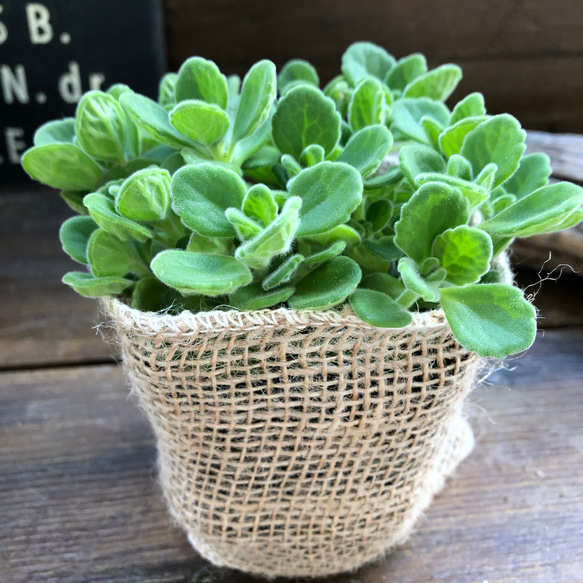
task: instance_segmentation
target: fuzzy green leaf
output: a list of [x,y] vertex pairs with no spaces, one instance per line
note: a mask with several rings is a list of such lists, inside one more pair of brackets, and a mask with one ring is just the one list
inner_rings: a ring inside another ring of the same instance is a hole
[[224,110],[227,106],[227,101],[228,93],[226,76],[222,75],[219,69],[215,63],[200,57],[192,57],[184,62],[180,69],[176,80],[175,93],[177,102],[193,99],[203,101],[210,104],[215,104]]
[[59,234],[63,249],[69,256],[79,263],[88,264],[87,253],[87,247],[91,234],[99,227],[90,216],[76,216],[68,219],[62,224]]
[[124,109],[139,127],[159,141],[167,145],[177,148],[192,145],[191,141],[177,131],[170,123],[168,117],[168,112],[160,105],[146,97],[135,93],[126,93],[120,97],[120,103]]
[[263,290],[270,290],[284,283],[289,282],[296,272],[301,263],[304,261],[304,256],[300,254],[296,254],[290,256],[265,278],[262,284]]
[[310,167],[315,165],[324,161],[326,154],[324,148],[318,144],[311,144],[304,149],[300,157],[300,162],[306,167]]
[[445,156],[449,157],[460,153],[465,139],[468,133],[475,129],[479,125],[488,119],[486,116],[474,116],[465,118],[452,125],[440,134],[439,139],[439,146]]
[[448,229],[467,223],[469,219],[469,203],[460,191],[441,183],[434,182],[423,185],[402,208],[400,220],[395,224],[395,243],[403,252],[419,263],[431,255],[431,247],[436,237]]
[[32,178],[59,190],[87,191],[93,188],[102,173],[101,169],[86,153],[74,144],[62,143],[53,143],[40,146],[36,146],[26,151],[22,156],[21,163],[24,169]]
[[359,287],[364,289],[377,291],[396,299],[404,292],[406,288],[400,280],[386,273],[377,272],[368,275],[363,278]]
[[348,108],[348,121],[353,130],[357,131],[367,126],[385,123],[386,112],[385,97],[385,93],[381,82],[374,78],[366,78],[361,81],[353,93]]
[[151,167],[136,172],[124,182],[116,198],[116,210],[123,216],[136,221],[152,221],[165,218],[169,207],[170,199],[171,176],[168,171],[158,167]]
[[366,213],[366,220],[370,222],[371,226],[373,232],[378,232],[387,226],[388,222],[392,219],[394,210],[393,204],[388,200],[382,199],[376,201],[369,206]]
[[258,129],[261,124],[267,120],[272,104],[276,97],[277,85],[275,64],[268,60],[262,60],[255,64],[248,72],[243,82],[240,99],[234,123],[233,136],[234,141],[238,141],[249,136]]
[[384,260],[392,262],[398,260],[404,253],[395,245],[393,236],[385,236],[378,239],[370,239],[365,242],[366,247],[370,252]]
[[476,208],[489,197],[490,193],[487,189],[472,182],[444,174],[438,174],[433,172],[417,174],[416,181],[416,185],[422,185],[429,182],[442,182],[458,189],[467,198],[471,208]]
[[178,77],[177,73],[168,73],[163,76],[159,84],[158,95],[158,103],[167,110],[176,104],[176,97],[175,90]]
[[474,176],[478,175],[487,164],[494,163],[498,166],[493,185],[495,187],[501,184],[511,176],[519,166],[520,159],[526,147],[524,142],[526,134],[516,119],[507,114],[501,114],[493,117],[483,122],[470,132],[466,136],[460,153],[469,161],[472,166]]
[[384,80],[391,89],[397,89],[401,91],[414,80],[423,75],[427,72],[427,64],[424,55],[417,53],[401,58],[394,67],[389,72]]
[[439,301],[440,295],[439,289],[426,280],[420,273],[417,265],[415,261],[409,257],[402,257],[398,263],[398,270],[401,275],[403,282],[407,289],[412,291],[420,296],[424,300],[428,302],[435,302]]
[[354,290],[360,281],[362,273],[359,266],[355,261],[347,257],[342,256],[334,258],[316,269],[309,274],[296,285],[296,291],[288,302],[291,309],[325,309],[330,308],[344,301]]
[[310,267],[318,265],[326,262],[342,253],[346,247],[346,243],[343,241],[336,241],[331,245],[327,248],[304,259],[304,265]]
[[235,236],[235,230],[225,215],[225,210],[231,207],[240,209],[246,192],[246,186],[242,179],[233,171],[210,163],[186,166],[177,171],[172,178],[172,205],[173,209],[187,227],[194,230],[203,235],[211,237],[230,237]]
[[401,328],[411,323],[412,317],[410,313],[393,299],[389,295],[376,291],[364,289],[356,289],[350,297],[350,302],[353,309],[357,316],[366,323],[370,324],[377,327],[388,328]]
[[451,120],[451,124],[453,125],[463,119],[470,117],[484,116],[486,113],[484,98],[482,94],[478,92],[474,92],[466,96],[466,97],[456,104],[452,113]]
[[204,145],[209,145],[221,139],[226,133],[229,127],[229,119],[227,113],[218,106],[214,104],[209,104],[202,101],[192,100],[188,100],[178,103],[169,114],[171,124],[180,132],[189,138]]
[[522,198],[534,191],[546,185],[551,174],[552,170],[549,157],[543,153],[534,153],[523,157],[517,170],[503,185],[504,190],[508,193],[514,194],[518,199]]
[[372,76],[383,81],[391,69],[395,66],[396,62],[394,58],[381,47],[369,42],[357,42],[350,45],[343,55],[342,60],[342,72],[352,85],[355,86],[364,78],[368,76]]
[[304,85],[290,90],[279,102],[272,120],[272,130],[274,143],[282,153],[291,155],[298,161],[304,149],[311,144],[320,144],[328,155],[337,144],[340,137],[341,118],[336,109],[332,100],[326,97],[316,88]]
[[127,140],[126,136],[127,130],[126,115],[116,99],[110,95],[101,91],[91,91],[84,94],[77,107],[76,114],[76,135],[79,142],[84,151],[96,160],[122,162],[126,159]]
[[480,224],[479,227],[492,235],[508,237],[527,237],[538,233],[540,228],[547,232],[552,232],[547,229],[554,224],[559,225],[566,217],[583,203],[583,189],[571,183],[562,182],[542,187],[525,196],[490,219]]
[[412,186],[416,187],[416,177],[420,174],[427,172],[441,174],[446,172],[446,164],[442,156],[436,152],[432,148],[416,145],[405,146],[400,150],[399,155],[400,167]]
[[262,232],[262,227],[252,219],[248,217],[241,211],[235,208],[229,208],[225,210],[225,215],[228,220],[234,227],[238,237],[242,241],[246,241],[255,237]]
[[115,236],[101,229],[97,229],[92,234],[89,240],[87,248],[87,258],[93,274],[97,277],[102,277],[117,276],[122,277],[129,273],[133,273],[138,276],[146,275],[150,272],[140,259],[132,243],[127,241],[122,241]]
[[[431,141],[420,121],[426,116],[431,117],[442,126],[446,127],[449,123],[450,113],[446,106],[442,103],[425,97],[419,98],[405,98],[397,100],[393,105],[391,109],[390,116],[391,123],[390,128],[393,133],[396,140],[403,139],[411,139],[424,144],[431,145]],[[399,137],[395,136],[395,132],[400,133]]]
[[299,59],[295,59],[286,63],[282,69],[278,77],[278,83],[280,92],[283,96],[287,92],[291,85],[296,86],[299,82],[317,87],[319,86],[319,78],[315,68],[307,61]]
[[262,184],[256,184],[247,191],[242,204],[242,211],[248,216],[263,221],[263,225],[268,225],[276,218],[278,210],[278,206],[270,189]]
[[63,283],[73,288],[76,292],[85,297],[92,298],[96,298],[120,293],[134,284],[134,281],[120,277],[108,277],[98,278],[86,272],[68,272],[62,279]]
[[447,272],[446,280],[453,284],[461,286],[477,282],[489,269],[493,251],[492,240],[484,231],[464,225],[447,230],[436,238],[432,247],[432,255],[440,261],[441,265]]
[[332,229],[323,233],[309,236],[309,238],[314,241],[323,245],[330,245],[338,241],[342,241],[346,243],[347,247],[351,247],[360,243],[361,241],[361,235],[352,227],[345,224],[341,224]]
[[448,321],[456,338],[464,348],[476,352],[479,356],[501,358],[525,350],[534,342],[536,330],[536,313],[532,305],[524,299],[522,292],[518,288],[499,284],[483,284],[474,286],[442,288],[441,293],[441,303]]
[[33,140],[34,146],[41,146],[56,143],[73,143],[75,136],[75,118],[65,118],[58,120],[50,121],[40,126],[35,132]]
[[269,308],[286,301],[291,297],[295,290],[294,286],[287,286],[282,288],[266,290],[258,283],[253,283],[247,286],[239,288],[229,296],[229,301],[235,308],[246,311],[253,310],[259,310]]
[[180,250],[172,249],[158,253],[151,263],[151,269],[158,279],[170,287],[177,290],[184,295],[191,295],[198,294],[212,296],[227,294],[232,292],[239,287],[249,284],[253,278],[247,266],[233,258],[221,255],[196,253]]
[[258,236],[238,247],[235,253],[236,258],[250,267],[258,269],[266,267],[273,258],[288,251],[294,239],[298,225],[300,209],[302,205],[301,199],[292,195],[285,203],[279,216],[264,229],[260,232]]
[[393,141],[390,131],[384,125],[372,125],[362,129],[351,136],[337,161],[346,163],[352,166],[358,170],[365,179],[375,173],[379,167],[381,163],[392,147]]
[[[447,171],[448,175],[455,178],[459,178],[463,180],[470,181],[472,180],[472,171],[470,163],[462,156],[458,154],[453,154],[448,160],[447,167]],[[496,168],[494,172],[498,169]]]
[[454,91],[462,77],[462,73],[461,68],[456,65],[450,64],[445,64],[413,80],[403,91],[403,97],[407,98],[426,97],[439,101],[445,101]]
[[141,242],[145,241],[152,237],[152,232],[146,227],[137,222],[122,216],[117,213],[112,200],[106,196],[98,193],[93,193],[86,196],[83,201],[90,214],[98,225],[107,232],[117,237],[121,240],[135,240]]
[[362,199],[362,180],[358,171],[353,167],[342,163],[324,162],[301,172],[294,181],[290,190],[290,195],[300,197],[302,201],[300,225],[297,236],[310,236],[324,233],[347,221]]
[[194,232],[185,250],[197,253],[223,255],[232,255],[234,251],[233,238],[208,237],[195,233]]

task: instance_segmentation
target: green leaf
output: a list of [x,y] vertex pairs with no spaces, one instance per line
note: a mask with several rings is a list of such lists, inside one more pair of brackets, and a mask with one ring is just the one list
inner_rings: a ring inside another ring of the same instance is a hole
[[[450,116],[449,111],[443,103],[423,97],[414,99],[405,98],[397,100],[392,107],[390,115],[391,122],[390,127],[395,139],[411,139],[424,144],[431,145],[431,141],[420,121],[426,116],[430,117],[444,127],[448,125]],[[395,131],[403,136],[395,137]]]
[[452,113],[451,120],[451,125],[455,124],[463,119],[470,117],[484,116],[486,113],[484,98],[482,94],[478,92],[474,92],[466,96],[466,97],[456,104]]
[[320,163],[324,161],[326,154],[324,148],[318,144],[311,144],[304,149],[300,157],[300,162],[306,167],[310,167]]
[[432,244],[436,237],[448,229],[467,223],[469,219],[469,204],[467,200],[458,190],[441,183],[434,182],[423,185],[402,208],[400,220],[395,224],[395,244],[407,255],[419,263],[431,255]]
[[436,238],[432,247],[432,255],[440,261],[441,265],[447,272],[446,280],[452,284],[462,286],[477,282],[489,269],[493,251],[492,240],[485,232],[465,225],[461,225],[453,229],[447,230]]
[[278,77],[278,83],[280,92],[283,96],[292,84],[298,84],[299,82],[317,87],[319,86],[319,78],[315,68],[307,61],[299,59],[295,59],[286,63],[282,69]]
[[416,185],[422,185],[431,182],[441,182],[458,189],[467,198],[471,208],[476,208],[489,197],[490,193],[487,189],[472,182],[444,174],[439,174],[431,172],[417,175],[416,180]]
[[343,55],[342,60],[342,72],[352,85],[355,86],[364,78],[370,75],[380,80],[384,80],[391,69],[395,66],[396,62],[394,58],[381,47],[369,42],[356,42],[349,46]]
[[171,124],[180,132],[189,138],[205,145],[209,145],[221,139],[226,133],[229,127],[229,119],[227,113],[218,106],[195,100],[187,100],[179,103],[170,111],[169,115]]
[[420,273],[417,265],[415,261],[409,257],[402,257],[398,263],[398,270],[401,275],[403,282],[407,289],[412,291],[424,300],[428,302],[435,302],[439,301],[440,297],[439,289],[427,281]]
[[479,356],[500,358],[526,350],[534,342],[536,330],[536,312],[532,305],[524,299],[523,294],[518,288],[499,284],[482,284],[473,286],[442,288],[441,293],[441,303],[447,319],[455,337],[464,348],[476,352]]
[[270,60],[262,60],[257,63],[249,70],[243,82],[241,96],[234,123],[233,136],[234,141],[239,141],[253,133],[268,117],[272,104],[276,97],[277,86],[275,65]]
[[440,151],[439,142],[439,137],[444,129],[434,118],[428,116],[424,116],[420,121],[421,125],[425,132],[429,140],[430,146],[439,152]]
[[53,143],[40,146],[36,146],[26,151],[23,155],[21,161],[22,166],[30,177],[56,189],[76,191],[91,190],[101,175],[102,169],[82,150],[73,144],[61,143]]
[[176,104],[176,97],[175,90],[178,77],[177,73],[166,73],[162,78],[159,84],[158,97],[158,103],[167,110]]
[[87,192],[61,191],[60,195],[66,203],[72,210],[81,215],[88,215],[88,211],[83,204],[83,199]]
[[368,250],[378,257],[391,262],[398,260],[404,253],[395,245],[393,236],[386,236],[376,240],[372,239],[366,240],[365,244]]
[[374,78],[366,78],[361,81],[353,93],[348,108],[348,120],[351,128],[357,131],[367,126],[385,123],[386,114],[385,93],[381,82]]
[[172,178],[172,208],[181,218],[185,225],[203,235],[211,237],[230,237],[235,236],[235,230],[225,215],[225,210],[231,207],[240,208],[246,193],[246,186],[242,179],[233,171],[210,163],[186,166],[177,171]]
[[445,101],[454,91],[462,77],[462,73],[461,68],[456,65],[450,64],[445,64],[415,79],[407,85],[403,92],[403,98],[428,97],[437,101]]
[[312,144],[320,144],[328,155],[337,144],[340,137],[340,131],[341,119],[335,108],[333,101],[325,96],[316,88],[304,85],[290,90],[279,102],[272,120],[272,127],[273,141],[282,153],[291,155],[298,160],[306,147]]
[[324,94],[328,97],[332,99],[335,104],[336,108],[341,115],[345,117],[347,112],[348,105],[353,91],[350,87],[344,76],[340,75],[331,80],[324,89]]
[[368,191],[373,191],[379,189],[383,189],[386,187],[395,185],[402,181],[403,174],[398,164],[388,167],[383,173],[364,180],[364,188]]
[[519,199],[546,185],[551,174],[552,170],[549,157],[543,153],[534,153],[523,157],[517,170],[503,185],[504,190],[508,193],[513,194]]
[[192,99],[203,101],[210,104],[215,104],[224,110],[227,106],[228,90],[226,77],[222,75],[218,67],[214,62],[198,57],[192,57],[184,62],[178,73],[175,89],[176,101],[179,102]]
[[571,183],[561,182],[542,187],[525,196],[490,219],[480,224],[479,227],[492,235],[510,237],[527,237],[539,233],[540,227],[547,232],[548,227],[559,223],[583,203],[583,189]]
[[191,141],[177,131],[170,123],[168,117],[168,113],[164,108],[148,98],[138,94],[132,93],[127,93],[121,96],[120,101],[121,105],[137,125],[157,140],[167,145],[177,148],[193,145]]
[[151,268],[156,277],[165,284],[185,295],[202,294],[200,295],[215,296],[231,293],[236,289],[251,282],[252,276],[247,266],[231,257],[220,255],[196,253],[180,250],[173,249],[160,252],[152,261]]
[[[458,154],[454,154],[448,159],[447,166],[447,171],[448,175],[455,178],[459,178],[466,181],[472,181],[472,171],[471,166],[467,160],[462,156]],[[498,169],[496,168],[494,172]]]
[[168,211],[170,199],[171,176],[168,171],[158,167],[151,167],[136,172],[124,182],[116,198],[116,210],[125,217],[137,221],[153,221],[165,218]]
[[384,80],[391,89],[396,89],[403,91],[407,85],[427,72],[427,64],[424,55],[418,53],[401,58],[394,67],[389,72]]
[[255,237],[262,232],[262,227],[252,219],[248,217],[241,211],[235,208],[228,208],[225,212],[225,216],[234,227],[238,237],[242,241],[246,241]]
[[87,247],[90,235],[99,227],[90,216],[76,216],[68,219],[62,224],[59,234],[63,249],[69,256],[79,263],[88,264],[87,253]]
[[143,312],[156,312],[164,310],[179,302],[181,296],[174,290],[165,285],[153,276],[142,277],[136,284],[132,296],[132,308],[137,309]]
[[263,290],[270,290],[284,283],[289,282],[299,266],[304,260],[304,256],[300,254],[296,254],[290,256],[265,278],[262,284]]
[[131,243],[127,241],[122,241],[115,236],[101,229],[97,229],[92,234],[88,242],[87,251],[87,258],[93,274],[97,277],[102,277],[117,276],[122,277],[129,273],[133,273],[138,276],[143,275],[147,275],[149,271],[139,258],[135,249]]
[[327,261],[339,255],[343,252],[346,247],[346,242],[342,241],[336,241],[331,245],[327,248],[304,259],[304,265],[310,267],[318,265]]
[[232,255],[234,251],[233,238],[207,237],[193,232],[191,239],[185,249],[196,253],[226,255]]
[[340,256],[333,259],[314,270],[297,284],[295,293],[288,301],[289,306],[294,310],[307,309],[325,309],[330,308],[344,301],[355,289],[361,278],[361,271],[357,263],[348,257]]
[[393,141],[391,133],[385,126],[379,125],[371,125],[353,134],[347,143],[345,148],[336,161],[343,162],[352,166],[358,170],[364,178],[371,176],[377,171],[381,163],[392,147]]
[[300,226],[297,233],[298,236],[310,236],[324,233],[347,221],[362,199],[362,180],[358,171],[353,167],[343,163],[335,162],[324,162],[301,172],[294,181],[290,190],[290,195],[300,197],[302,201]]
[[101,91],[90,91],[84,94],[77,107],[76,114],[76,135],[80,145],[86,153],[95,159],[105,161],[125,162],[128,137],[128,131],[125,113],[115,98],[108,94]]
[[260,269],[267,267],[273,257],[285,253],[289,250],[294,238],[298,225],[300,208],[303,202],[297,197],[291,196],[285,203],[279,216],[256,237],[238,247],[235,253],[236,258],[250,267]]
[[68,272],[62,279],[63,283],[73,288],[76,292],[85,297],[94,298],[118,294],[133,285],[135,282],[131,280],[119,277],[108,277],[98,278],[86,272]]
[[412,186],[416,187],[416,177],[420,174],[427,172],[441,174],[446,172],[446,164],[442,156],[429,147],[414,145],[402,147],[399,153],[399,160],[401,169],[409,181]]
[[360,243],[361,241],[361,235],[352,227],[345,224],[341,224],[332,229],[323,233],[309,236],[310,240],[312,240],[323,245],[330,245],[338,241],[342,241],[346,243],[347,247],[351,247]]
[[361,318],[364,322],[377,327],[390,328],[401,328],[410,324],[412,319],[411,314],[388,295],[380,292],[366,289],[356,289],[350,297],[350,302],[353,309],[357,316]]
[[263,221],[263,225],[268,225],[276,218],[278,210],[278,206],[270,189],[262,184],[256,184],[247,191],[242,204],[242,211],[248,216]]
[[33,140],[34,146],[41,146],[56,143],[73,143],[75,136],[75,118],[65,118],[58,120],[50,121],[40,126],[35,132]]
[[484,116],[467,117],[450,126],[439,135],[439,145],[443,153],[448,157],[455,155],[460,153],[465,139],[468,133],[472,131],[488,118]]
[[284,154],[281,158],[281,164],[287,172],[289,178],[292,178],[298,175],[302,170],[301,165],[296,161],[294,157],[288,154]]
[[366,220],[371,223],[371,228],[373,232],[378,232],[385,228],[389,222],[393,217],[394,207],[391,201],[383,199],[381,199],[371,203],[366,212]]
[[239,288],[229,296],[229,302],[237,309],[246,311],[255,310],[259,310],[271,307],[286,301],[291,297],[295,290],[294,286],[288,286],[269,291],[264,290],[260,283],[253,283],[247,286]]
[[145,241],[152,237],[151,231],[146,227],[134,221],[120,215],[116,211],[113,202],[107,196],[96,193],[86,195],[84,199],[84,204],[95,221],[101,228],[122,240],[135,240],[141,242]]
[[484,121],[473,130],[467,134],[460,152],[471,164],[474,176],[478,175],[487,164],[494,163],[499,167],[494,180],[493,187],[500,185],[512,175],[518,167],[522,155],[526,147],[524,143],[526,134],[521,128],[517,120],[508,114],[501,114]]
[[360,288],[364,289],[377,291],[396,299],[404,292],[406,288],[400,280],[386,273],[377,272],[367,275],[361,280]]

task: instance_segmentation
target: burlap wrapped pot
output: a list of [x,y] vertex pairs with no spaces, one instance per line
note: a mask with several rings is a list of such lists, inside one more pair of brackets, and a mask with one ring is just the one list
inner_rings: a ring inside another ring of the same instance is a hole
[[446,478],[473,447],[473,435],[462,415],[462,404],[475,382],[480,359],[458,346],[440,311],[418,315],[407,329],[380,329],[364,324],[351,312],[296,312],[284,309],[240,313],[235,311],[163,316],[138,312],[115,300],[106,300],[105,308],[116,330],[128,379],[153,427],[158,443],[160,479],[169,510],[200,554],[216,564],[268,576],[321,576],[357,568],[406,540],[416,522]]

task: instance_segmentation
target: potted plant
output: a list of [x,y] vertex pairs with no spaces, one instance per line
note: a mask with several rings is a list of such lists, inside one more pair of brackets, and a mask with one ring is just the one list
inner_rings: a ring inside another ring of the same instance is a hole
[[545,154],[524,155],[525,132],[511,115],[487,115],[482,94],[472,93],[450,110],[444,103],[462,77],[459,67],[447,64],[430,71],[422,54],[396,59],[372,43],[355,43],[343,54],[342,73],[321,90],[316,70],[306,61],[292,60],[278,74],[269,60],[254,64],[244,79],[224,76],[213,62],[195,56],[161,80],[158,104],[122,85],[84,94],[74,119],[57,120],[40,127],[21,164],[32,177],[54,187],[79,215],[64,221],[60,235],[64,250],[88,269],[67,274],[63,281],[83,295],[101,299],[119,337],[125,369],[157,436],[161,482],[170,510],[198,551],[216,563],[266,575],[323,575],[354,569],[405,540],[445,478],[472,448],[472,434],[462,415],[463,399],[472,391],[483,357],[499,358],[528,349],[536,336],[536,311],[513,283],[504,252],[515,238],[565,229],[583,220],[583,189],[568,183],[548,184],[550,165]]

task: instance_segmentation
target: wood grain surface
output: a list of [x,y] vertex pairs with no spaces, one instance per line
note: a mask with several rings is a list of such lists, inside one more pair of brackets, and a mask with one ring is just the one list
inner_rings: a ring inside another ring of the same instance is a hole
[[[230,570],[214,568],[195,554],[180,531],[171,525],[156,481],[154,440],[146,421],[128,395],[121,370],[115,365],[0,373],[0,581],[8,583],[171,583],[249,583],[260,580]],[[513,359],[473,393],[468,411],[477,439],[474,453],[462,465],[435,500],[410,541],[388,557],[354,574],[327,579],[328,583],[571,583],[583,582],[583,398],[583,329],[547,331],[526,356]]]
[[383,2],[379,0],[297,0],[291,3],[280,0],[264,3],[247,0],[165,0],[166,35],[170,70],[176,70],[188,56],[199,55],[215,60],[225,72],[243,74],[257,60],[268,57],[280,67],[290,58],[303,58],[313,62],[325,83],[338,73],[341,55],[350,42],[368,40],[382,45],[398,58],[416,52],[425,53],[432,67],[447,62],[458,62],[464,70],[464,79],[453,100],[473,91],[483,91],[490,113],[509,112],[517,116],[526,127],[557,132],[583,132],[583,110],[580,105],[580,96],[583,92],[583,36],[581,30],[583,3],[570,0],[491,0],[487,2],[410,0],[406,2]]

